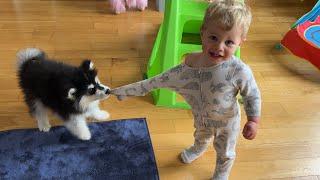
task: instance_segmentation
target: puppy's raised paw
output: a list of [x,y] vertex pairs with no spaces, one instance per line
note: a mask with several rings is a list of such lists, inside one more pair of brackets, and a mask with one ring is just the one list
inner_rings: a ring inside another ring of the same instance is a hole
[[101,111],[95,111],[93,115],[93,118],[100,121],[106,120],[110,118],[110,114],[106,111],[105,111],[99,110]]

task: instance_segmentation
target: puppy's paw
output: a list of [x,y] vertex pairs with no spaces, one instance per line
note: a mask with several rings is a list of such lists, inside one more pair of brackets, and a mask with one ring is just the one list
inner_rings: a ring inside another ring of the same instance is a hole
[[38,127],[39,131],[44,132],[49,132],[51,127],[51,125],[49,124],[38,124]]
[[81,132],[81,133],[77,135],[79,139],[84,140],[90,140],[91,139],[91,135],[90,131],[85,131]]
[[95,111],[93,115],[93,118],[97,120],[101,121],[109,119],[110,115],[107,111],[103,111],[102,110],[98,111]]

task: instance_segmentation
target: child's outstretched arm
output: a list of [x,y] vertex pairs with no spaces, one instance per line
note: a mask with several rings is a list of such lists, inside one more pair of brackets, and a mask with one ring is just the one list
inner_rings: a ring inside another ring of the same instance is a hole
[[248,66],[243,66],[238,68],[238,75],[235,81],[236,85],[239,87],[240,93],[243,98],[244,103],[244,107],[247,117],[247,121],[242,132],[244,137],[249,140],[250,140],[254,139],[257,133],[258,125],[260,120],[261,112],[261,95],[258,87],[254,78],[253,74],[251,70]]
[[159,88],[167,88],[174,89],[177,82],[177,78],[176,73],[177,75],[177,69],[181,65],[179,65],[165,72],[153,77],[149,79],[144,80],[116,88],[111,90],[111,94],[113,94],[117,96],[119,100],[123,99],[127,96],[143,96],[150,92],[151,90]]

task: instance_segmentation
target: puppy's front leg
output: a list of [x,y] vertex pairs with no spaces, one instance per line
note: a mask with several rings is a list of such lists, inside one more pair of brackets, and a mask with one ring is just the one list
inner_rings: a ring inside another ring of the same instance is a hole
[[83,115],[71,115],[69,119],[65,122],[65,127],[75,136],[82,140],[87,140],[91,139],[91,134],[87,125],[85,116]]
[[97,120],[101,121],[109,119],[110,115],[107,111],[104,111],[99,108],[99,100],[95,101],[90,104],[89,103],[88,109],[86,115],[87,117],[91,117]]

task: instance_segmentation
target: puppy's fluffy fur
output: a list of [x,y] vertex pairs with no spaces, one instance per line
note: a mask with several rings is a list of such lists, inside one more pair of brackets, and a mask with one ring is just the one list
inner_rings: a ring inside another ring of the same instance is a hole
[[97,70],[93,67],[93,63],[89,60],[84,60],[80,66],[76,67],[52,60],[48,59],[44,52],[35,48],[30,48],[19,51],[17,55],[18,77],[20,86],[24,94],[25,101],[29,109],[30,113],[37,121],[39,130],[47,132],[51,128],[48,118],[47,111],[50,110],[64,121],[65,127],[74,135],[80,139],[84,140],[88,140],[92,137],[86,122],[86,117],[92,117],[98,120],[103,120],[109,118],[109,113],[105,111],[100,110],[99,105],[99,101],[108,97],[109,96],[110,88],[100,83],[100,82],[97,76]]

